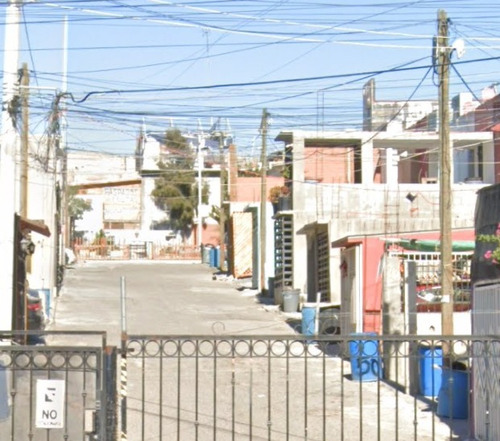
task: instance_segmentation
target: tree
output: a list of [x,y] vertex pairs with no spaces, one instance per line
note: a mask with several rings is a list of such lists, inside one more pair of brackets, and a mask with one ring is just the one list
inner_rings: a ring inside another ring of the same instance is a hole
[[70,243],[72,242],[75,236],[75,221],[82,218],[84,213],[93,209],[91,203],[77,196],[78,194],[78,187],[68,187],[68,192],[67,196],[68,200],[68,206],[67,206],[70,229]]
[[168,213],[170,226],[173,230],[180,231],[184,238],[190,234],[197,205],[197,196],[196,173],[194,169],[194,153],[184,137],[178,129],[171,129],[166,132],[165,139],[165,144],[169,153],[168,160],[159,162],[160,174],[159,178],[155,181],[155,188],[151,194],[156,206],[167,213]]

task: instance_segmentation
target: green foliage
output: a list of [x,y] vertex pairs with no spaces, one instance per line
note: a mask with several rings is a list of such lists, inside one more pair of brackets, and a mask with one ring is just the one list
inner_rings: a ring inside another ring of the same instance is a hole
[[484,255],[484,258],[493,262],[494,263],[500,263],[500,225],[499,223],[495,234],[485,235],[481,235],[477,236],[477,241],[481,242],[485,242],[492,245],[492,249],[487,251]]
[[182,135],[179,130],[175,129],[166,131],[165,142],[169,155],[167,160],[158,164],[161,171],[159,178],[155,181],[155,188],[151,194],[157,207],[169,214],[171,228],[180,231],[184,236],[188,234],[192,226],[197,204],[197,196],[196,173],[194,169],[194,155],[186,140]]
[[76,220],[77,219],[81,219],[86,211],[91,211],[92,209],[91,203],[79,197],[77,197],[78,189],[77,187],[69,187],[67,196],[68,200],[68,216],[72,219]]
[[67,210],[69,222],[70,240],[70,244],[74,239],[76,237],[80,237],[84,234],[75,230],[75,221],[82,218],[84,213],[93,209],[91,203],[78,196],[78,187],[68,187],[67,194]]

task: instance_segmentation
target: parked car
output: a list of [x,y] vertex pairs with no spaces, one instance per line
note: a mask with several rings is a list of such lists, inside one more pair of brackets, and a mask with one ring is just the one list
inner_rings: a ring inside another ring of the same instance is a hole
[[[45,317],[42,300],[37,290],[32,290],[30,289],[26,295],[27,297],[27,330],[32,331],[41,331],[45,329]],[[45,339],[42,333],[28,336],[27,343],[30,344],[45,344]]]

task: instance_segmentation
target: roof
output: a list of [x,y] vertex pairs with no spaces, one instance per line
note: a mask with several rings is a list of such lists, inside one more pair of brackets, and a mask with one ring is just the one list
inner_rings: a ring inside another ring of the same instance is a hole
[[69,186],[79,189],[102,188],[111,187],[115,187],[133,185],[137,185],[141,183],[141,179],[130,179],[132,180],[101,182],[90,183],[84,184],[77,184]]
[[51,233],[49,229],[42,220],[31,220],[20,217],[22,218],[19,218],[20,228],[22,230],[34,231],[46,237],[50,237]]
[[[372,142],[375,148],[403,148],[410,149],[435,147],[439,142],[439,133],[433,131],[411,132],[413,131],[391,132],[377,132],[356,130],[336,131],[327,131],[319,134],[315,131],[291,130],[282,130],[275,139],[275,140],[284,142],[288,144],[292,143],[295,138],[304,140],[306,147],[310,145],[319,146],[317,145],[334,147],[335,146],[362,144],[368,142]],[[493,132],[460,132],[450,131],[450,141],[457,147],[467,146],[471,143],[493,141]]]
[[[410,239],[385,239],[388,243],[397,245],[406,250],[417,251],[440,252],[440,240],[432,240]],[[475,247],[475,241],[452,241],[452,252],[459,252],[474,251]]]
[[328,226],[328,222],[312,222],[312,223],[305,225],[300,229],[297,232],[297,234],[303,234],[314,233],[318,231],[319,230],[326,229],[324,228]]

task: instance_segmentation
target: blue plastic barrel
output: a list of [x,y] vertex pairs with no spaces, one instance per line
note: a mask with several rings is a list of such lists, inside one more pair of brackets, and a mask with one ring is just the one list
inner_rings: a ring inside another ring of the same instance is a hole
[[438,395],[437,415],[454,419],[468,419],[469,390],[469,372],[465,370],[457,370],[455,369],[443,368],[442,373],[442,385]]
[[421,345],[419,348],[419,375],[420,391],[421,395],[428,397],[437,397],[442,383],[442,368],[443,360],[441,347],[433,347],[426,345]]
[[[375,381],[379,378],[382,378],[382,372],[381,359],[378,346],[378,340],[362,339],[364,340],[349,340],[349,347],[351,367],[351,375],[353,380],[365,382]],[[355,333],[350,336],[375,336],[375,333]]]
[[0,360],[0,422],[8,418],[9,418],[10,412],[10,407],[9,403],[10,393],[9,387],[8,372],[6,368]]
[[315,335],[315,326],[316,308],[316,304],[309,304],[305,303],[302,308],[302,334],[309,336]]
[[219,268],[220,266],[220,249],[219,247],[215,247],[214,250],[214,267]]
[[50,319],[52,314],[51,295],[50,289],[39,289],[40,297],[43,299],[44,303],[44,311],[46,319]]
[[209,266],[213,268],[214,267],[216,267],[216,248],[214,247],[212,248],[210,248],[209,255]]

